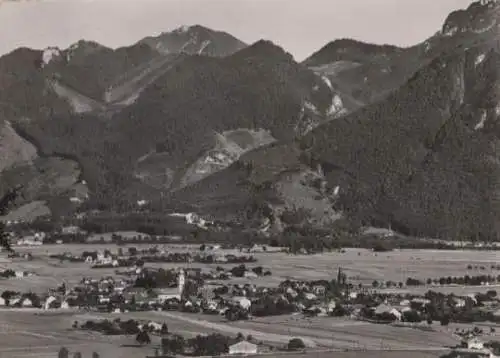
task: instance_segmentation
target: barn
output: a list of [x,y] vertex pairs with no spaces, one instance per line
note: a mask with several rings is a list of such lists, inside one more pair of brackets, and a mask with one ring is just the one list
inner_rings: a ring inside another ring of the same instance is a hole
[[242,355],[253,354],[257,354],[258,349],[257,345],[247,341],[242,341],[237,343],[230,346],[229,347],[229,354],[233,355],[244,354]]

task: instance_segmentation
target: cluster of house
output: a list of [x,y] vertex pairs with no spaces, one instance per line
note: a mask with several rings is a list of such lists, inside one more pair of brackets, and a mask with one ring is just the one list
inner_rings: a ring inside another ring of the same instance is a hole
[[228,309],[237,306],[245,310],[250,311],[253,300],[267,296],[271,297],[280,290],[269,288],[260,288],[255,285],[250,284],[226,286],[222,285],[208,285],[200,288],[197,293],[190,296],[184,295],[185,283],[196,269],[189,270],[186,274],[182,269],[177,272],[177,287],[152,290],[140,287],[134,287],[136,282],[134,278],[122,278],[104,277],[100,279],[83,278],[79,284],[71,288],[67,288],[64,284],[45,295],[33,297],[29,300],[25,300],[21,294],[13,294],[2,304],[10,306],[32,307],[33,306],[48,309],[59,308],[82,307],[93,309],[117,312],[122,312],[130,310],[140,310],[177,309],[196,312],[202,312],[224,314]]
[[86,252],[82,254],[82,259],[87,263],[94,265],[95,268],[101,266],[105,267],[109,266],[114,267],[127,266],[132,265],[135,260],[125,260],[121,259],[117,256],[108,251],[97,251],[93,252]]
[[109,250],[99,251],[85,251],[80,255],[74,255],[68,252],[61,254],[51,255],[52,258],[77,262],[85,262],[97,266],[126,267],[134,266],[137,262],[154,263],[189,263],[193,262],[226,264],[231,263],[246,263],[251,262],[253,263],[257,261],[253,256],[247,256],[240,253],[223,251],[209,250],[201,252],[168,252],[163,248],[152,247],[148,249],[138,250],[136,248],[130,247],[127,254],[120,248],[117,253]]
[[[346,283],[346,276],[339,270],[337,280],[303,281],[286,280],[277,287],[260,287],[251,283],[226,285],[216,281],[227,279],[232,276],[242,277],[251,279],[260,276],[263,272],[247,268],[242,264],[231,269],[226,269],[220,266],[214,269],[161,270],[161,274],[166,277],[161,286],[148,286],[138,287],[138,278],[147,278],[149,273],[155,271],[137,263],[145,256],[130,254],[123,258],[108,251],[84,252],[76,259],[95,265],[110,265],[118,268],[121,260],[131,260],[132,265],[124,273],[128,277],[106,277],[99,279],[84,279],[74,287],[54,290],[38,300],[26,296],[20,295],[0,303],[6,305],[35,306],[48,309],[57,308],[83,307],[114,312],[122,312],[134,310],[158,310],[164,309],[227,315],[229,311],[234,319],[243,319],[249,315],[266,315],[299,312],[310,315],[326,316],[331,315],[348,315],[361,319],[380,319],[399,321],[407,321],[409,317],[419,317],[425,320],[428,316],[429,306],[436,305],[450,311],[462,308],[472,310],[480,306],[489,310],[500,316],[500,301],[493,295],[479,299],[477,295],[462,296],[446,295],[425,296],[393,294],[383,294],[361,288],[355,291],[353,286]],[[194,278],[199,280],[195,291],[186,292],[187,283]],[[203,255],[209,255],[213,250],[205,249]],[[155,287],[168,287],[163,290]]]
[[171,213],[173,214],[169,214],[169,216],[176,217],[180,217],[185,219],[187,224],[195,225],[196,226],[203,229],[207,229],[207,227],[213,225],[213,222],[205,220],[197,214],[195,213]]
[[0,278],[20,278],[32,276],[37,275],[33,272],[7,269],[5,270],[0,271]]
[[442,325],[446,325],[450,322],[454,321],[461,322],[500,322],[500,301],[495,297],[481,294],[462,296],[456,296],[452,294],[447,295],[429,292],[423,296],[413,295],[382,294],[358,296],[351,307],[353,315],[361,319],[389,321],[401,321],[413,323],[417,323],[423,321],[430,323],[434,320],[440,321]]
[[[428,310],[427,306],[433,304],[442,305],[434,298],[414,295],[384,294],[369,292],[350,292],[333,288],[330,283],[322,281],[303,282],[293,281],[282,282],[278,287],[260,287],[253,284],[209,285],[199,288],[196,294],[184,295],[184,289],[187,278],[185,271],[179,270],[177,279],[178,285],[172,289],[160,289],[152,290],[134,286],[134,280],[106,277],[99,279],[84,278],[79,284],[69,289],[63,285],[42,297],[32,295],[13,293],[8,296],[2,295],[0,306],[35,307],[47,309],[79,307],[117,313],[140,310],[178,310],[187,312],[223,315],[237,319],[243,319],[251,315],[271,315],[298,312],[309,315],[325,316],[338,315],[348,315],[356,319],[374,318],[388,319],[394,321],[404,321],[413,314],[420,314],[423,318]],[[476,306],[480,304],[475,297],[443,296],[442,300],[453,307],[462,308],[468,305]],[[229,315],[236,310],[244,315]],[[498,301],[492,300],[490,304],[498,304]],[[162,327],[159,323],[155,329]],[[500,319],[500,311],[497,313]]]
[[0,296],[0,307],[17,307],[32,308],[34,307],[41,308],[40,299],[36,294],[30,293],[23,293],[11,291],[4,291]]
[[473,338],[463,343],[461,347],[454,348],[449,356],[455,358],[500,358],[500,354],[499,350],[487,345],[486,343],[481,340],[477,338]]
[[[77,234],[86,235],[87,233],[76,226],[67,226],[62,228],[55,233],[49,233],[41,231],[30,230],[22,229],[19,230],[15,229],[7,232],[8,237],[10,241],[13,246],[39,246],[43,244],[51,239],[51,235],[75,235]],[[5,226],[9,227],[25,223],[21,221],[8,221]],[[56,243],[61,244],[64,242],[61,240],[57,240]]]
[[38,246],[43,245],[44,239],[46,238],[46,234],[43,232],[36,232],[26,235],[20,236],[11,231],[6,233],[8,239],[12,246]]
[[38,246],[43,245],[44,240],[46,236],[46,234],[42,232],[38,232],[38,233],[20,238],[16,241],[16,245],[19,246]]
[[90,307],[109,302],[110,298],[110,293],[116,292],[129,286],[132,282],[125,280],[116,280],[111,277],[106,277],[99,280],[95,279],[88,279],[84,278],[80,283],[69,289],[63,284],[54,289],[50,289],[46,294],[24,293],[9,291],[4,291],[1,296],[0,306],[17,307],[34,307],[43,309],[47,309],[79,307]]

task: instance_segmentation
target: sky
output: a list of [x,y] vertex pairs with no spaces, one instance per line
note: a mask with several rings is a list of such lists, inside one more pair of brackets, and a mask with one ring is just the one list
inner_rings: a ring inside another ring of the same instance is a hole
[[145,37],[172,30],[182,25],[198,24],[217,30],[226,31],[248,44],[262,39],[270,40],[286,49],[299,61],[304,59],[332,40],[343,38],[352,38],[363,41],[407,46],[422,42],[440,29],[446,17],[451,11],[467,7],[472,0],[18,0],[0,0],[0,55],[22,46],[40,49],[50,46],[65,48],[81,39],[92,40],[113,48],[132,44]]

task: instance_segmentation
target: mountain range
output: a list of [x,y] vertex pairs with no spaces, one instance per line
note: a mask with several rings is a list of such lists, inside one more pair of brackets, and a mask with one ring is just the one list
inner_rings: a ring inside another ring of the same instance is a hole
[[500,4],[483,0],[450,14],[440,29],[426,41],[411,47],[369,44],[350,39],[333,40],[299,64],[287,51],[265,39],[247,45],[229,34],[195,25],[144,39],[129,47],[113,49],[83,39],[65,50],[53,47],[42,50],[20,48],[0,58],[0,192],[22,183],[24,195],[7,219],[52,215],[56,216],[89,209],[131,211],[190,212],[228,222],[234,222],[263,231],[280,231],[290,225],[311,225],[327,229],[341,218],[357,225],[387,226],[411,236],[486,238],[498,237],[500,207],[498,201],[500,157],[496,147],[500,134],[496,119],[500,116],[498,19]]

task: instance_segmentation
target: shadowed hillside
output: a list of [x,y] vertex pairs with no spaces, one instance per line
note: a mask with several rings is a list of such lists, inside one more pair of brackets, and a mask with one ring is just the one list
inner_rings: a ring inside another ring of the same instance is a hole
[[[84,168],[84,175],[99,201],[115,205],[122,202],[126,207],[148,193],[150,185],[133,174],[139,160],[146,155],[161,155],[161,166],[167,172],[173,172],[172,180],[179,181],[193,164],[208,151],[217,149],[216,133],[231,131],[269,131],[269,135],[278,140],[290,140],[300,134],[304,123],[308,121],[320,121],[325,118],[332,101],[332,91],[320,78],[307,69],[294,62],[291,56],[270,42],[261,41],[226,58],[213,58],[194,55],[179,62],[144,90],[136,102],[107,118],[89,114],[55,116],[50,120],[38,120],[19,124],[23,129],[38,142],[45,153],[66,153],[77,158]],[[168,180],[162,189],[169,189],[172,182]],[[305,101],[310,105],[304,110]]]
[[329,183],[341,186],[341,204],[353,218],[366,222],[391,223],[396,227],[415,235],[436,235],[441,237],[470,236],[496,236],[497,220],[493,218],[498,209],[497,195],[498,157],[495,149],[498,138],[496,105],[499,101],[497,72],[500,56],[497,48],[483,46],[440,58],[418,72],[401,88],[379,103],[368,106],[353,114],[337,121],[320,126],[302,141],[311,161],[323,164]]

